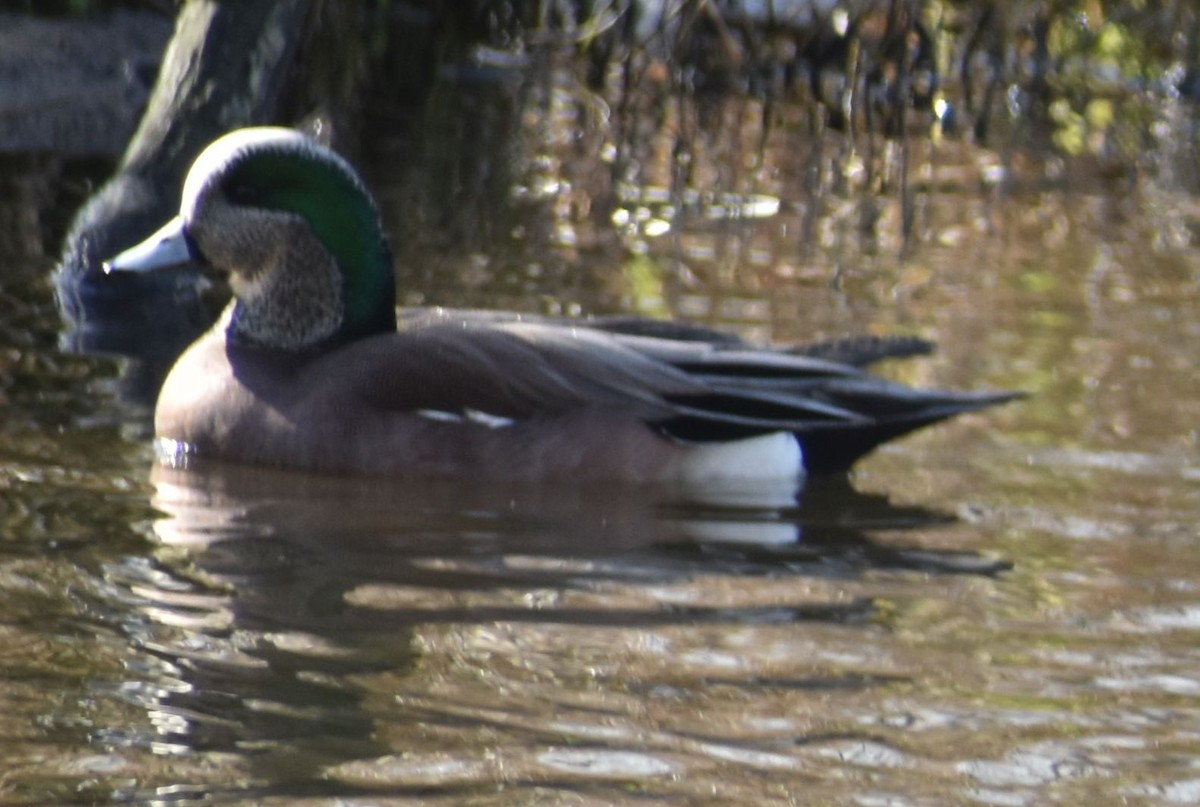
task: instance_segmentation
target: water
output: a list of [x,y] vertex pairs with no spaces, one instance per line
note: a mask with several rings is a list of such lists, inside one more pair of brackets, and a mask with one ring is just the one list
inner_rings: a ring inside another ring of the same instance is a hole
[[1025,158],[921,139],[911,146],[908,197],[895,183],[896,148],[851,149],[837,132],[815,141],[803,111],[749,100],[657,102],[613,112],[554,69],[531,81],[461,88],[404,129],[381,130],[363,161],[396,242],[402,298],[408,303],[482,305],[567,314],[631,311],[676,316],[782,342],[860,332],[919,333],[941,344],[937,356],[888,369],[912,384],[1025,389],[1030,399],[942,426],[878,451],[846,483],[818,483],[781,508],[734,490],[703,506],[657,490],[480,487],[312,477],[213,465],[175,473],[153,468],[148,409],[131,394],[121,359],[60,353],[60,325],[46,279],[88,166],[31,159],[4,166],[9,186],[29,189],[6,208],[0,313],[0,723],[0,800],[10,803],[510,804],[773,803],[901,804],[1192,803],[1200,796],[1200,468],[1196,448],[1200,395],[1195,198],[1165,173],[1113,179],[1084,164],[1018,173]]

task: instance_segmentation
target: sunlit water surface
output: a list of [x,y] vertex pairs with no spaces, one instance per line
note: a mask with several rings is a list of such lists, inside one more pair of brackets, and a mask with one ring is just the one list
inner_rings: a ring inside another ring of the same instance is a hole
[[121,360],[59,353],[59,320],[45,282],[70,205],[43,189],[69,179],[32,160],[4,166],[18,214],[8,215],[0,306],[0,373],[5,397],[0,459],[0,801],[49,803],[524,804],[802,803],[895,804],[1193,803],[1200,798],[1200,503],[1196,199],[1164,178],[1094,180],[1086,168],[1053,182],[1001,175],[1015,157],[920,139],[909,150],[910,241],[894,184],[873,193],[861,176],[865,155],[831,134],[821,147],[799,111],[734,100],[701,109],[685,101],[612,111],[554,71],[484,104],[470,87],[401,134],[378,137],[364,164],[395,238],[406,303],[501,306],[572,315],[634,311],[724,326],[752,338],[784,342],[862,332],[924,334],[942,346],[936,357],[888,369],[912,384],[1025,389],[1029,400],[953,422],[886,448],[861,465],[849,484],[816,484],[786,506],[765,506],[755,492],[725,491],[706,504],[668,491],[558,487],[531,489],[316,478],[218,466],[153,471],[148,409],[126,397]]

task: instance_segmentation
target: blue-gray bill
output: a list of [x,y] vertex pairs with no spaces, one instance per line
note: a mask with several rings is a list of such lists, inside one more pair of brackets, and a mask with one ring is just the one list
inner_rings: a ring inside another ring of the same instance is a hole
[[117,272],[146,272],[181,265],[193,259],[194,255],[191,245],[186,233],[183,218],[176,216],[148,238],[103,263],[103,269],[106,274]]

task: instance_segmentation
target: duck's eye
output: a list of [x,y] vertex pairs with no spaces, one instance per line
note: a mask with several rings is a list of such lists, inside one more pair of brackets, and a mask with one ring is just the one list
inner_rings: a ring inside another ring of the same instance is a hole
[[261,200],[261,195],[255,186],[242,182],[236,182],[229,185],[226,189],[226,196],[232,203],[240,205],[257,205]]

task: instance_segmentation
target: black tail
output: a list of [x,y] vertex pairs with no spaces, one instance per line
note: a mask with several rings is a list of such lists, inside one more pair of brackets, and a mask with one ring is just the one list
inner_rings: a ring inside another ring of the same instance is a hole
[[845,472],[857,461],[883,443],[924,427],[954,416],[1024,397],[1022,393],[1006,392],[986,393],[927,393],[931,399],[925,406],[912,406],[908,411],[879,416],[866,422],[828,422],[816,423],[795,432],[802,447],[806,470],[811,474],[831,474]]

